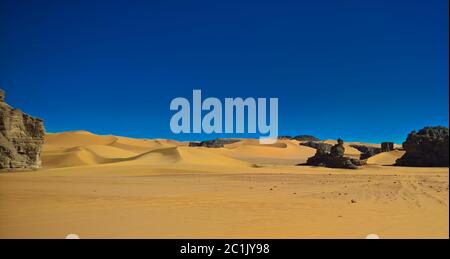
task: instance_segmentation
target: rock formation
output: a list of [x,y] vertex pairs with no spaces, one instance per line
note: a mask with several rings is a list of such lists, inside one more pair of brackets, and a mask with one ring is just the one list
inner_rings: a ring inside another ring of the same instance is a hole
[[418,132],[414,131],[409,134],[406,140],[402,145],[406,152],[403,156],[396,161],[396,165],[403,166],[430,167],[449,167],[449,129],[441,126],[435,127],[425,127]]
[[218,139],[211,140],[199,142],[191,142],[189,143],[189,147],[202,147],[215,148],[219,148],[224,147],[225,144],[229,144],[234,143],[239,141],[241,140],[233,139],[222,139],[218,138]]
[[319,150],[323,151],[325,153],[329,153],[331,149],[332,146],[333,145],[322,142],[309,141],[307,142],[303,142],[299,144],[305,146],[306,146]]
[[342,139],[338,139],[337,142],[337,144],[331,147],[330,154],[331,156],[336,157],[343,157],[345,153],[344,141]]
[[5,102],[5,93],[0,88],[0,170],[21,169],[34,169],[40,167],[41,163],[40,158],[41,148],[43,143],[44,131],[43,121],[39,119],[30,116],[17,109],[14,109]]
[[358,145],[354,144],[356,145],[349,145],[352,147],[356,149],[361,152],[360,160],[361,159],[366,159],[382,152],[382,148],[378,147],[371,146],[365,145]]
[[306,163],[307,165],[318,166],[323,166],[333,168],[358,169],[358,166],[366,165],[366,160],[353,159],[348,157],[344,157],[345,150],[344,143],[342,139],[338,139],[338,143],[336,145],[332,146],[329,152],[323,150],[319,148],[314,156],[309,158]]
[[392,142],[382,142],[381,145],[381,152],[389,152],[393,150],[394,150],[394,143]]

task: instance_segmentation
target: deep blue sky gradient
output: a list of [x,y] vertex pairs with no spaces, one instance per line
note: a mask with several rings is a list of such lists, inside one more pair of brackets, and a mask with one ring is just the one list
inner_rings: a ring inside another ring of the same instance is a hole
[[428,125],[448,125],[449,92],[448,71],[448,0],[379,1],[375,0],[281,1],[49,1],[0,0],[0,87],[6,90],[8,103],[44,120],[48,132],[82,129],[101,134],[111,134],[137,137],[186,139],[210,139],[217,135],[172,135],[168,122],[172,114],[168,106],[172,98],[180,96],[191,98],[193,89],[202,89],[204,97],[279,97],[280,135],[312,134],[319,137],[376,142],[387,140],[401,142],[409,131]]

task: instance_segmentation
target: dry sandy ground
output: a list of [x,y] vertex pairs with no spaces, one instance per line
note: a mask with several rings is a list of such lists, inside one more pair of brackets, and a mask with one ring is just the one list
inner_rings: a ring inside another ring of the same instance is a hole
[[[313,149],[301,146],[297,142],[286,140],[270,146],[260,146],[256,140],[243,140],[220,149],[190,148],[186,144],[168,140],[141,140],[111,136],[98,136],[84,131],[47,135],[43,156],[44,168],[34,172],[0,173],[0,238],[63,238],[72,232],[83,238],[364,238],[373,232],[383,238],[449,238],[449,232],[449,172],[448,168],[412,168],[384,166],[403,154],[398,151],[380,154],[372,158],[369,165],[359,170],[347,170],[292,166],[305,161],[314,153]],[[349,149],[350,155],[357,155],[357,150]]]

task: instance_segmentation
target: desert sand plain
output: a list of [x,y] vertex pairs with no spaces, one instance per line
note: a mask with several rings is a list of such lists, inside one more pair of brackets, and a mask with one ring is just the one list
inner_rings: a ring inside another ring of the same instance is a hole
[[[188,147],[186,143],[168,140],[149,140],[97,135],[82,131],[46,135],[42,158],[44,167],[36,171],[0,173],[0,238],[64,238],[69,234],[76,234],[83,238],[364,238],[369,234],[376,234],[382,238],[449,238],[449,168],[415,168],[390,166],[404,153],[398,150],[379,154],[369,159],[367,166],[357,170],[334,169],[296,165],[304,162],[315,153],[314,149],[300,145],[296,140],[280,140],[274,145],[259,145],[257,140],[245,139],[221,148]],[[346,144],[347,156],[359,157],[360,152]]]

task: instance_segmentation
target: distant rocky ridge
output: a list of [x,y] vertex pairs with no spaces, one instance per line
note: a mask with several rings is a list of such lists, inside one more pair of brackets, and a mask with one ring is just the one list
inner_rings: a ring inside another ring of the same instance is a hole
[[199,147],[216,148],[220,148],[227,144],[230,144],[241,141],[238,139],[223,139],[219,138],[217,139],[204,141],[198,142],[191,142],[189,143],[189,147]]
[[292,138],[293,140],[302,141],[320,141],[320,139],[311,135],[300,135],[296,136]]
[[0,170],[21,169],[34,169],[39,168],[41,164],[40,155],[45,132],[42,120],[29,116],[18,109],[14,109],[5,102],[5,95],[4,91],[0,89]]
[[320,139],[315,137],[311,135],[302,135],[294,136],[290,136],[284,135],[286,136],[279,136],[278,139],[285,140],[289,140],[306,141],[320,141]]
[[411,132],[403,144],[403,147],[406,152],[403,156],[396,161],[396,165],[401,166],[430,167],[449,167],[449,131],[448,127],[438,126],[436,127],[426,127],[417,132],[415,131]]

